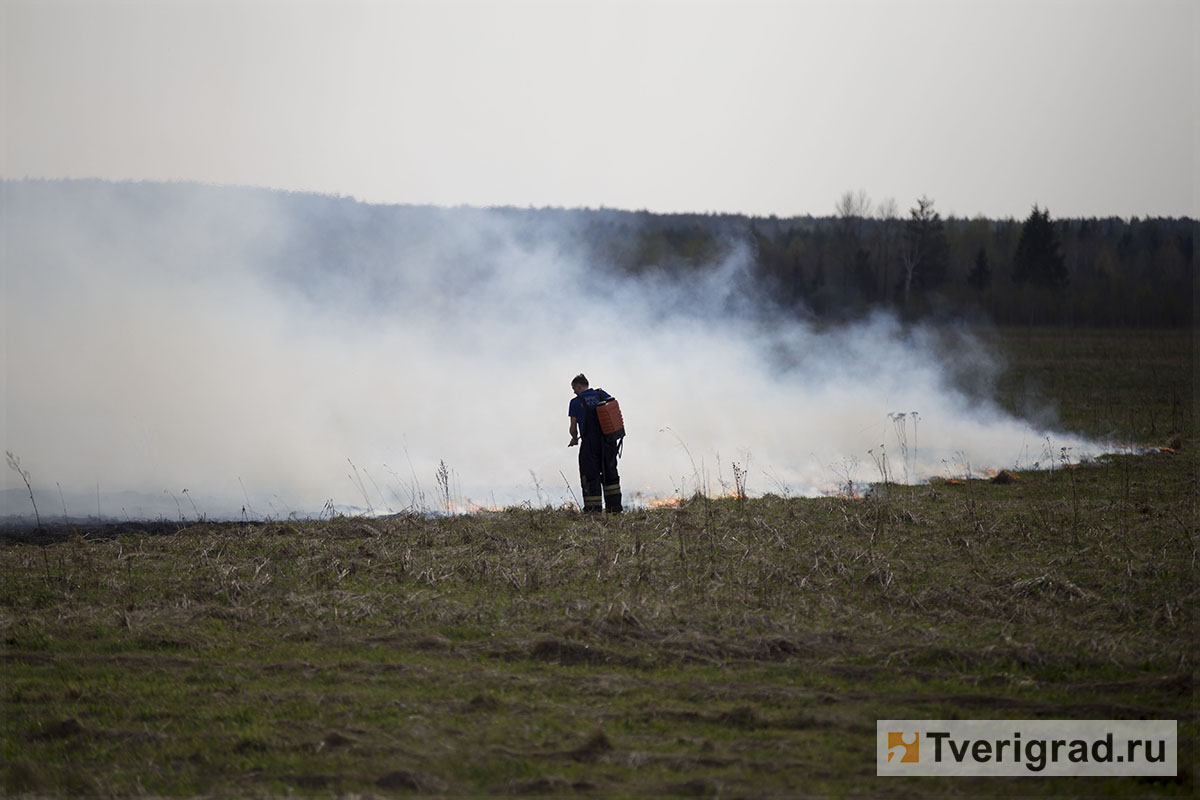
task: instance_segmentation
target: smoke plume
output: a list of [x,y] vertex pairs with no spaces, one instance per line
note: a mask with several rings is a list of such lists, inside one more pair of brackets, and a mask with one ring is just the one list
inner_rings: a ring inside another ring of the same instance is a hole
[[[886,315],[828,330],[766,311],[755,299],[749,246],[734,235],[692,283],[620,275],[579,242],[583,213],[367,206],[348,199],[215,187],[84,182],[4,182],[3,188],[4,445],[29,470],[42,510],[76,516],[311,516],[333,508],[386,511],[466,509],[523,503],[559,505],[579,498],[576,451],[567,447],[569,382],[578,371],[621,400],[628,433],[621,470],[626,501],[732,489],[736,464],[750,493],[812,495],[882,477],[908,481],[1030,464],[1051,447],[1070,446],[1080,458],[1091,446],[1004,414],[990,402],[956,389],[954,358],[981,368],[991,356],[966,334],[906,327]],[[19,475],[9,472],[0,516],[31,511]]]

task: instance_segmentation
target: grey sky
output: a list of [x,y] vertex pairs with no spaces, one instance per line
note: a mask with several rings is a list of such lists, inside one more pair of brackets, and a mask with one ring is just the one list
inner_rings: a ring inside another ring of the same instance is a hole
[[1059,216],[1196,215],[1200,16],[1195,2],[1010,2],[966,0],[955,2],[668,2],[664,0],[625,2],[421,2],[309,4],[142,2],[3,2],[2,177],[173,179],[317,191],[379,202],[491,205],[545,205],[763,214],[830,214],[843,191],[863,189],[875,200],[893,196],[903,211],[924,193],[946,214],[1024,217],[1035,202]]

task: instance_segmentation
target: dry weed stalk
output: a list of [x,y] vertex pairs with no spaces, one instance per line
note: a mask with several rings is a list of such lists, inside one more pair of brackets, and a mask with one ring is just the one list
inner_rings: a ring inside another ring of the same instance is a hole
[[450,472],[444,460],[439,460],[439,466],[435,476],[439,489],[443,508],[446,513],[452,513],[453,509],[451,501]]
[[7,462],[10,468],[17,472],[22,479],[26,487],[35,512],[35,516],[39,531],[43,528],[31,484],[31,473],[21,467],[19,458],[14,455],[12,451],[6,451]]

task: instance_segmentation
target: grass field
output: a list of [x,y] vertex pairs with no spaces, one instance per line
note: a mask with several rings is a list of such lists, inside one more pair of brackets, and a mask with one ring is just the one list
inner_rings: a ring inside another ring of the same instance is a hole
[[[675,507],[596,520],[563,510],[529,508],[449,518],[410,516],[301,523],[157,525],[55,533],[55,541],[0,544],[4,790],[11,795],[389,796],[393,795],[722,796],[889,795],[1193,795],[1196,752],[1197,476],[1193,344],[1191,333],[1005,331],[995,337],[1013,367],[997,388],[1005,405],[1053,402],[1066,426],[1129,443],[1176,446],[1020,475],[1013,482],[972,481],[886,488],[864,499],[696,498]],[[882,718],[1178,719],[1180,742],[1178,778],[876,778],[875,721]]]

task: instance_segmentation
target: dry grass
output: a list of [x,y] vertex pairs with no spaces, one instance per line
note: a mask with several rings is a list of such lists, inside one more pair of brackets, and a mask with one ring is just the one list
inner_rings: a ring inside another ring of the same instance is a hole
[[[797,792],[816,766],[798,755],[805,748],[822,748],[826,789],[873,786],[868,758],[874,719],[893,714],[1101,718],[1170,715],[1192,738],[1196,534],[1184,524],[1194,498],[1194,479],[1178,455],[1162,454],[1080,468],[1078,474],[1026,473],[1018,483],[892,488],[885,499],[693,499],[677,508],[598,519],[562,511],[526,509],[448,518],[337,519],[303,524],[199,525],[159,533],[110,531],[48,544],[4,547],[3,654],[9,673],[9,752],[26,754],[9,763],[15,785],[72,793],[72,785],[36,768],[82,737],[112,743],[106,773],[118,794],[136,791],[115,745],[155,752],[204,749],[205,759],[182,784],[158,769],[137,776],[154,792],[302,791],[523,792],[591,789],[619,792],[752,790],[767,769],[766,787]],[[193,720],[187,707],[146,707],[150,696],[189,697],[188,682],[211,683],[233,721]],[[299,772],[290,755],[299,747],[344,765],[333,773]],[[388,685],[420,719],[376,718],[369,706],[388,697]],[[480,748],[488,767],[463,773],[457,759]],[[435,723],[449,712],[487,725]],[[1076,480],[1083,498],[1076,508],[1063,493]],[[417,687],[413,696],[392,684],[402,676]],[[1128,499],[1110,491],[1123,483],[1131,472]],[[835,730],[842,746],[822,743]]]
[[[1089,781],[1087,793],[1191,795],[1196,742],[1197,446],[1189,417],[1177,451],[1116,457],[1052,472],[1025,472],[1010,482],[970,481],[898,488],[863,499],[697,498],[672,508],[601,518],[536,507],[452,517],[336,518],[305,523],[146,525],[51,530],[43,540],[0,544],[0,661],[4,666],[4,789],[8,794],[237,796],[402,794],[795,795],[994,793],[995,782],[923,779],[898,785],[874,777],[874,720],[881,718],[1178,718],[1183,773],[1176,781]],[[1067,779],[1027,778],[1019,786],[1028,794],[1075,794],[1083,790]]]

